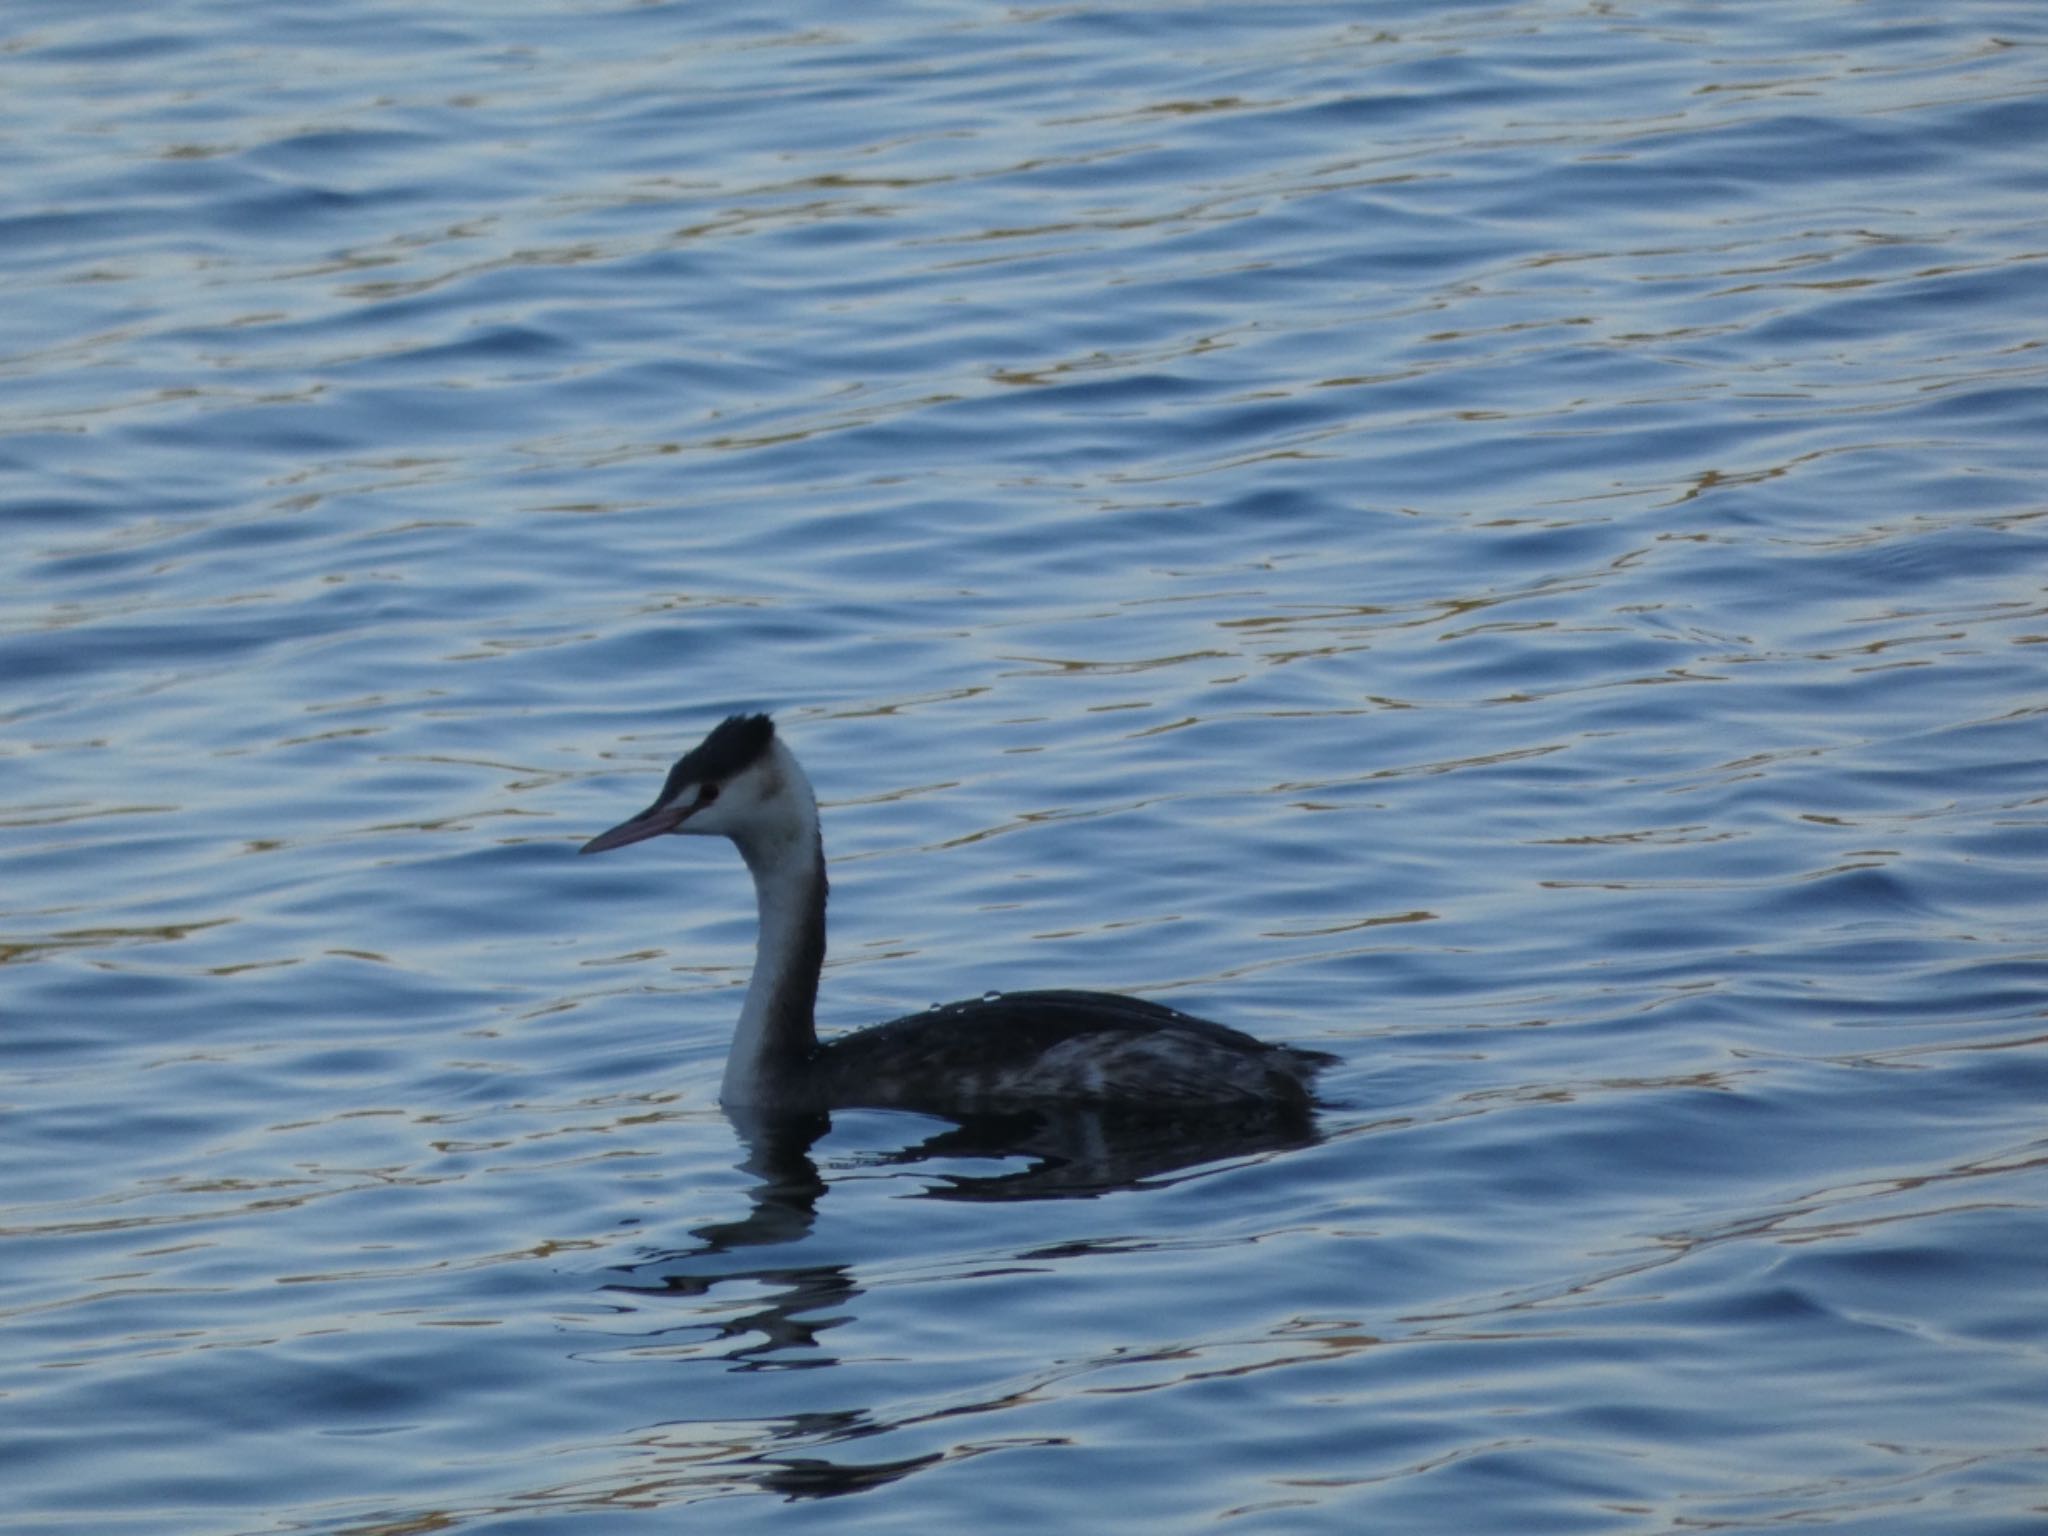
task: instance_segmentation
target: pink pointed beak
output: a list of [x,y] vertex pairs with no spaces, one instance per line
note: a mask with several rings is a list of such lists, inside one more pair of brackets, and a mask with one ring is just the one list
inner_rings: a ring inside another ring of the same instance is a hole
[[589,840],[578,851],[582,854],[599,853],[674,831],[686,819],[693,807],[655,806],[634,816]]

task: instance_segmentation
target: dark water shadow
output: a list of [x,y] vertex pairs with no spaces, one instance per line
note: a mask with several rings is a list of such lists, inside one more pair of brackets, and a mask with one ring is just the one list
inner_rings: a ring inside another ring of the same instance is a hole
[[1040,1113],[981,1117],[961,1122],[900,1151],[873,1159],[879,1165],[908,1166],[936,1160],[993,1159],[1026,1164],[993,1174],[940,1173],[922,1193],[925,1198],[970,1202],[1003,1202],[1087,1198],[1134,1189],[1165,1187],[1219,1163],[1312,1145],[1321,1138],[1311,1114],[1282,1114],[1244,1116],[1162,1117],[1079,1109],[1064,1109]]
[[[654,1253],[623,1267],[607,1290],[649,1300],[698,1301],[735,1284],[764,1292],[760,1305],[727,1315],[694,1308],[691,1329],[712,1329],[716,1356],[738,1371],[817,1369],[838,1364],[825,1336],[851,1319],[863,1289],[852,1265],[836,1262],[792,1263],[793,1249],[815,1230],[828,1184],[811,1151],[832,1127],[828,1116],[768,1117],[733,1115],[745,1154],[737,1166],[753,1179],[747,1211],[736,1219],[693,1228],[688,1246]],[[938,1170],[918,1198],[992,1202],[1077,1199],[1171,1184],[1232,1160],[1312,1145],[1322,1139],[1312,1116],[1174,1119],[1072,1110],[963,1121],[892,1151],[864,1155],[863,1167],[905,1167],[970,1159],[999,1159],[1004,1171],[983,1176]],[[811,1414],[778,1426],[772,1436],[813,1454],[779,1455],[771,1446],[723,1467],[789,1499],[827,1497],[880,1487],[949,1457],[940,1454],[871,1464],[816,1456],[819,1444],[849,1443],[897,1428],[854,1410],[822,1424]],[[905,1126],[928,1127],[923,1118],[904,1117]]]

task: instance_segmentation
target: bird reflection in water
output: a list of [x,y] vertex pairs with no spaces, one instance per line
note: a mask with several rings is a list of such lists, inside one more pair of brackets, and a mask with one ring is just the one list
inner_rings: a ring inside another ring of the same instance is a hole
[[[650,1253],[621,1271],[608,1290],[640,1298],[637,1309],[658,1311],[665,1300],[700,1304],[725,1287],[762,1298],[741,1313],[693,1305],[687,1328],[708,1331],[711,1352],[736,1371],[819,1369],[838,1364],[824,1337],[855,1316],[864,1289],[855,1266],[842,1262],[801,1262],[800,1251],[816,1227],[829,1184],[812,1151],[832,1127],[828,1114],[778,1115],[728,1109],[746,1154],[737,1166],[754,1180],[743,1215],[693,1228],[691,1246]],[[915,1197],[968,1203],[1084,1199],[1121,1191],[1164,1187],[1246,1159],[1312,1145],[1320,1138],[1311,1114],[1166,1119],[1093,1111],[1067,1111],[962,1119],[893,1151],[861,1154],[859,1166],[909,1169],[939,1163]],[[720,1474],[788,1498],[832,1497],[882,1486],[966,1451],[869,1462],[821,1458],[816,1449],[872,1438],[892,1428],[863,1409],[797,1413],[768,1426],[767,1443],[722,1463]],[[1089,1242],[1054,1242],[1017,1253],[1018,1261],[1072,1257],[1089,1251]],[[961,1173],[956,1164],[985,1158],[1002,1166],[989,1174]],[[916,1128],[932,1123],[881,1110],[874,1113]]]
[[[1312,1145],[1320,1138],[1311,1115],[1291,1113],[1246,1116],[1150,1117],[1096,1110],[1063,1110],[962,1119],[896,1151],[869,1156],[865,1166],[909,1168],[929,1162],[999,1161],[1003,1170],[987,1174],[937,1172],[918,1197],[951,1201],[984,1202],[1074,1199],[1171,1184],[1232,1161]],[[695,1297],[737,1279],[780,1289],[778,1301],[764,1313],[731,1320],[728,1333],[752,1340],[729,1357],[737,1364],[815,1364],[829,1361],[775,1359],[785,1348],[815,1345],[816,1327],[797,1323],[794,1316],[852,1300],[859,1288],[839,1266],[764,1266],[736,1270],[721,1261],[742,1250],[783,1248],[798,1243],[812,1232],[828,1183],[810,1152],[832,1124],[828,1115],[770,1115],[728,1110],[747,1154],[737,1166],[756,1180],[745,1215],[694,1229],[695,1245],[652,1255],[623,1269],[628,1277],[609,1288],[638,1294]]]

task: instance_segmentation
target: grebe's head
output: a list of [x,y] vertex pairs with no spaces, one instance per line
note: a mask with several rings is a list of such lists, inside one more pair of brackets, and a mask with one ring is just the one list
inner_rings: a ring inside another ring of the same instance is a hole
[[728,836],[744,850],[759,844],[779,842],[809,830],[815,836],[815,805],[807,780],[786,747],[779,742],[769,715],[730,716],[674,764],[652,806],[585,843],[580,853],[602,852],[666,833]]

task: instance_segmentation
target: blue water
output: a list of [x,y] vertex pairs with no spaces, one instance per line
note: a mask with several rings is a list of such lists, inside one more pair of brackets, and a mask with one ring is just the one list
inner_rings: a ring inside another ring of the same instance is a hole
[[[574,1532],[673,1528],[1322,1532],[2036,1531],[2048,1514],[2048,24],[2037,6],[1986,4],[847,6],[18,0],[0,54],[0,1203],[0,1527],[11,1533]],[[773,708],[822,792],[834,890],[824,1024],[845,1027],[995,987],[1089,984],[1133,991],[1340,1056],[1313,1141],[1137,1149],[960,1144],[919,1116],[844,1113],[816,1145],[744,1134],[714,1099],[754,927],[731,850],[692,840],[576,860],[578,843],[646,802],[668,760],[732,708]]]

